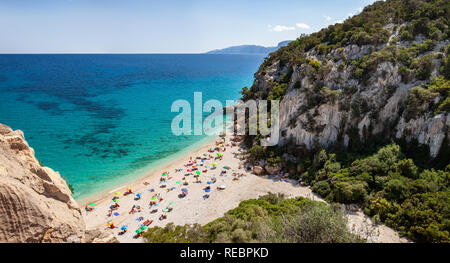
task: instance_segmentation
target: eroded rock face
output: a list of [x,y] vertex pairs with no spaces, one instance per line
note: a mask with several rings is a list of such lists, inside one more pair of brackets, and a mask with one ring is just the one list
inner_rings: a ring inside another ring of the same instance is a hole
[[66,182],[61,178],[60,174],[47,167],[42,167],[34,155],[33,149],[29,147],[21,130],[14,131],[7,126],[0,124],[0,242],[85,242],[85,225],[80,209],[72,197]]
[[[440,60],[435,59],[430,78],[426,80],[413,79],[407,82],[403,82],[399,63],[394,63],[390,61],[380,61],[373,72],[364,83],[354,77],[354,69],[349,61],[383,49],[387,44],[377,46],[363,46],[351,45],[341,48],[333,49],[326,54],[320,54],[314,48],[307,52],[302,58],[312,61],[321,62],[320,70],[314,70],[308,63],[280,65],[280,61],[276,60],[271,64],[260,70],[255,74],[255,80],[252,89],[254,99],[265,99],[268,95],[274,82],[291,70],[292,74],[287,84],[287,89],[280,103],[280,145],[293,142],[311,149],[317,142],[326,148],[340,140],[346,147],[351,141],[349,130],[358,130],[359,136],[362,141],[369,140],[371,135],[380,135],[384,138],[391,140],[396,139],[416,140],[421,144],[429,146],[431,157],[436,157],[446,136],[450,138],[450,113],[445,112],[437,114],[432,111],[425,111],[411,119],[407,117],[406,109],[410,92],[413,87],[424,85],[439,74]],[[438,57],[443,54],[440,50],[447,45],[449,41],[441,41],[435,45],[434,49],[419,56],[432,53]],[[390,25],[387,29],[391,30],[391,38],[397,36],[398,32]],[[410,47],[412,42],[398,42],[397,47],[405,46]],[[425,39],[418,37],[415,41],[422,44]],[[442,98],[437,97],[437,105],[441,102]]]

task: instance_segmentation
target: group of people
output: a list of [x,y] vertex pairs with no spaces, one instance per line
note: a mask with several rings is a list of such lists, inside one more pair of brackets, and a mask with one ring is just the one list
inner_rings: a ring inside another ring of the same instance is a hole
[[[216,156],[206,153],[202,156],[198,156],[194,158],[190,157],[188,162],[184,166],[184,168],[175,169],[175,173],[172,177],[169,172],[164,172],[159,180],[160,188],[166,188],[167,193],[176,189],[176,186],[168,187],[167,184],[180,173],[184,173],[181,178],[182,179],[176,183],[182,185],[186,188],[181,188],[181,193],[177,196],[182,199],[188,195],[189,177],[191,176],[195,179],[195,183],[202,183],[201,175],[206,175],[210,169],[216,168],[217,163],[214,162],[223,159],[223,153],[218,152]],[[155,193],[154,189],[147,190],[152,194],[149,203],[150,214],[155,214],[159,212],[157,208],[164,200],[160,193]],[[208,181],[208,185],[202,189],[207,193],[202,196],[204,200],[209,199],[211,188],[210,184],[214,184],[218,180],[214,177],[211,177]],[[214,150],[209,152],[221,151],[224,152],[229,144],[226,144],[224,138],[221,142],[216,142],[217,147]],[[166,220],[168,216],[167,214],[173,210],[173,208],[168,206],[168,207],[162,210],[158,220]],[[143,208],[139,204],[134,204],[129,212],[130,215],[143,212]],[[114,204],[110,206],[108,217],[111,216],[114,211],[119,209],[118,196],[117,199],[113,199]],[[141,224],[141,226],[136,232],[135,238],[142,236],[142,231],[138,231],[145,224]],[[122,196],[126,196],[134,194],[130,187]],[[112,229],[117,228],[112,221],[107,223],[107,227]],[[134,201],[140,201],[143,194],[135,194]],[[122,229],[121,235],[126,234],[128,226],[123,226]],[[220,172],[220,176],[225,175],[229,166]],[[145,226],[151,225],[152,220],[147,220]],[[86,206],[86,211],[92,211],[93,208]],[[150,182],[144,182],[144,186],[149,186]],[[224,190],[224,187],[220,186],[219,185],[218,190]],[[214,163],[206,165],[208,161],[213,161]],[[144,217],[138,218],[144,220]]]

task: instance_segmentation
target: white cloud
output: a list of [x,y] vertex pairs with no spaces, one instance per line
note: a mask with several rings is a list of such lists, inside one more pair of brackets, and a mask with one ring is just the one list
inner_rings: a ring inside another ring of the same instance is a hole
[[310,27],[310,26],[304,23],[296,23],[296,27],[298,28],[305,29],[309,29]]
[[360,6],[357,10],[358,13],[361,13],[363,10],[362,6],[361,8]]
[[282,25],[277,25],[272,28],[273,27],[269,25],[269,27],[268,25],[269,31],[279,32],[286,31],[290,31],[295,30],[295,27],[286,26]]
[[324,17],[326,21],[331,21],[332,18],[329,16],[324,15],[323,17]]
[[304,23],[296,23],[296,25],[295,26],[277,25],[276,26],[268,25],[268,30],[271,32],[275,32],[292,31],[296,29],[296,28],[305,29],[310,29],[310,26]]
[[341,20],[336,20],[335,23],[343,23],[343,21]]

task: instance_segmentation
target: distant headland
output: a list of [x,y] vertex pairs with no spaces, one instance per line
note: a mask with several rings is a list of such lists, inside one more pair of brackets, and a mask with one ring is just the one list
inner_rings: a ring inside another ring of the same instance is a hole
[[222,49],[218,49],[206,52],[206,54],[248,54],[263,55],[267,55],[277,50],[281,47],[286,46],[292,40],[287,40],[285,41],[279,42],[277,46],[270,47],[266,47],[258,45],[245,45],[233,46]]

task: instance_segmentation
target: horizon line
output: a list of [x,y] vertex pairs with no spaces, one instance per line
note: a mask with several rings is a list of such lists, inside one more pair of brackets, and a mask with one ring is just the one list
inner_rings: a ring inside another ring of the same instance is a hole
[[58,52],[52,53],[2,53],[0,51],[0,55],[268,55],[264,53],[230,53],[226,54],[220,53],[209,53],[209,50],[208,52],[196,53],[142,53],[102,53],[98,52],[87,53],[89,52],[84,53],[72,52],[74,53],[67,52],[69,53],[60,53]]

